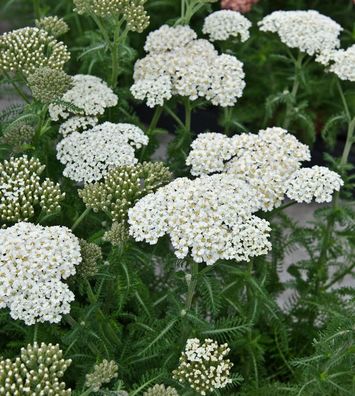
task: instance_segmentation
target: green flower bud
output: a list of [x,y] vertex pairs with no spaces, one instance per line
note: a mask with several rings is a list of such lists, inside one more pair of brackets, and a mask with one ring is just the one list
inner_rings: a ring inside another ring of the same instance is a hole
[[34,216],[36,205],[40,208],[44,214],[52,213],[60,209],[60,201],[64,199],[64,194],[61,193],[59,185],[54,183],[50,180],[46,179],[42,182],[40,176],[45,167],[35,158],[30,159],[25,155],[18,158],[13,158],[0,164],[0,220],[6,222],[12,222],[25,221]]
[[19,152],[23,151],[23,146],[31,144],[33,138],[35,134],[35,128],[31,125],[24,123],[13,123],[8,126],[5,130],[0,140],[1,143],[11,146],[12,150],[15,152]]
[[44,30],[49,34],[52,36],[57,37],[66,33],[69,31],[69,27],[65,21],[57,16],[49,16],[47,17],[42,17],[41,19],[37,19],[35,22],[37,28]]
[[52,69],[48,67],[42,67],[35,70],[32,74],[28,76],[28,83],[31,90],[34,98],[44,103],[48,104],[53,102],[57,99],[62,97],[73,86],[72,81],[72,77],[66,74],[64,71],[60,70]]
[[99,364],[95,365],[92,373],[86,375],[86,381],[85,383],[86,387],[90,388],[95,392],[99,391],[103,384],[109,383],[112,379],[117,378],[118,374],[117,375],[118,368],[117,364],[113,361],[109,361],[105,359]]
[[77,268],[77,272],[80,276],[84,277],[88,277],[93,276],[97,273],[98,269],[97,266],[98,262],[102,261],[103,258],[101,248],[94,243],[90,243],[84,240],[85,239],[80,239],[80,244],[82,261]]
[[175,388],[169,387],[165,387],[165,385],[161,384],[162,385],[157,384],[150,388],[145,392],[144,392],[143,396],[179,396],[179,395]]
[[0,74],[4,73],[20,73],[25,75],[26,77],[35,71],[37,68],[46,66],[53,69],[62,69],[65,63],[70,59],[70,55],[65,45],[43,30],[35,27],[27,27],[6,33],[0,36]]
[[13,361],[9,359],[0,361],[0,395],[29,395],[46,395],[67,396],[71,395],[71,390],[66,388],[65,382],[60,382],[60,380],[71,363],[71,360],[64,360],[63,354],[58,345],[33,343],[33,345],[29,344],[26,348],[22,348],[20,356]]
[[128,209],[132,207],[136,201],[145,195],[154,191],[171,180],[172,174],[163,163],[147,163],[140,164],[133,166],[128,166],[112,169],[106,176],[103,181],[87,185],[78,193],[87,207],[92,209],[96,212],[103,211],[111,215],[113,222],[124,223],[127,217]]

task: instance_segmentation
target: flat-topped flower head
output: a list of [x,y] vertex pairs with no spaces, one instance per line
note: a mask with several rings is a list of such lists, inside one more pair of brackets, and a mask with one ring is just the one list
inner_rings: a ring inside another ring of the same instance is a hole
[[65,137],[66,136],[74,132],[82,132],[92,128],[98,124],[98,118],[95,116],[72,116],[69,118],[60,125],[59,129],[59,133]]
[[148,55],[136,62],[134,70],[134,83],[130,89],[135,99],[146,100],[148,106],[152,107],[162,105],[174,95],[185,97],[192,101],[203,97],[216,106],[233,106],[242,95],[245,86],[243,64],[233,56],[224,54],[220,55],[209,41],[202,39],[197,39],[196,33],[188,26],[169,27],[165,25],[148,36],[145,47]]
[[355,44],[345,50],[344,49],[334,50],[330,50],[322,52],[316,59],[319,62],[327,66],[329,71],[335,74],[342,80],[346,80],[350,81],[355,82]]
[[74,301],[74,296],[62,279],[66,279],[70,276],[75,274],[77,266],[81,260],[79,241],[68,228],[57,226],[45,227],[24,222],[20,222],[11,227],[0,230],[0,308],[9,307],[11,318],[23,320],[27,326],[39,322],[45,322],[58,323],[63,315],[70,312],[70,302]]
[[324,51],[333,49],[338,47],[340,43],[339,39],[339,35],[343,29],[340,25],[330,18],[314,10],[309,10],[305,11],[276,11],[265,17],[259,22],[260,31],[277,33],[282,42],[291,48],[297,48],[302,52],[304,52],[311,56],[318,54]]
[[52,36],[57,37],[61,36],[69,31],[69,27],[65,21],[57,16],[46,16],[48,17],[43,17],[35,21],[36,27],[45,31]]
[[0,36],[0,74],[5,73],[20,73],[27,77],[38,68],[46,66],[52,69],[62,69],[65,63],[71,58],[66,46],[62,42],[58,41],[44,30],[33,27],[26,27],[6,33]]
[[37,158],[30,158],[24,156],[7,160],[0,164],[0,220],[4,222],[15,222],[32,218],[35,214],[37,206],[44,214],[52,213],[60,209],[60,202],[64,199],[64,195],[61,191],[59,185],[54,183],[49,178],[41,179],[41,174],[45,167]]
[[200,395],[206,395],[210,393],[224,388],[232,382],[230,375],[230,371],[233,365],[226,357],[230,351],[227,343],[220,345],[211,339],[205,339],[202,343],[198,338],[187,339],[185,350],[181,355],[179,362],[179,367],[173,371],[173,378],[183,383],[186,383]]
[[202,31],[205,34],[209,35],[209,41],[226,40],[231,37],[234,38],[239,38],[241,42],[246,41],[250,35],[249,30],[251,26],[251,22],[246,18],[238,12],[229,10],[220,10],[208,15],[205,19]]
[[57,144],[57,158],[65,167],[63,175],[77,182],[81,182],[88,183],[100,180],[112,169],[121,166],[136,164],[138,160],[135,157],[135,150],[140,148],[148,143],[148,138],[140,128],[132,124],[120,123],[116,124],[108,122],[105,122],[81,133],[75,132],[70,134]]
[[73,76],[72,81],[73,87],[63,94],[60,99],[72,106],[72,107],[61,104],[51,104],[49,107],[49,113],[52,120],[57,121],[61,118],[66,119],[71,115],[92,116],[102,115],[106,108],[116,106],[118,99],[117,95],[107,85],[103,80],[95,76],[78,74],[78,75]]
[[215,263],[219,259],[233,259],[237,261],[248,260],[252,257],[267,253],[271,246],[268,238],[270,229],[268,222],[252,214],[262,207],[256,191],[247,183],[231,175],[221,175],[205,176],[192,180],[185,178],[179,178],[167,185],[158,189],[156,193],[149,194],[139,200],[133,208],[129,210],[129,231],[135,240],[154,244],[165,234],[169,235],[177,257],[182,259],[190,253],[195,262]]
[[262,210],[270,210],[279,205],[284,198],[286,182],[293,173],[300,168],[302,162],[310,160],[309,148],[300,142],[292,135],[282,128],[273,127],[262,130],[257,134],[247,134],[235,135],[231,139],[222,134],[212,133],[200,134],[192,144],[192,149],[186,161],[187,165],[191,166],[191,173],[196,176],[218,172],[234,175],[253,186],[262,202]]
[[286,195],[290,198],[300,203],[304,202],[309,203],[314,199],[317,203],[331,202],[334,192],[340,190],[344,183],[339,174],[328,169],[328,168],[320,166],[314,166],[311,168],[303,168],[297,171],[291,176],[286,185]]
[[147,38],[145,43],[144,50],[148,53],[162,53],[168,51],[174,50],[180,47],[184,47],[191,42],[197,38],[197,34],[188,26],[181,26],[171,27],[167,25],[162,25],[160,28],[154,31],[150,32]]
[[33,345],[28,344],[26,348],[22,348],[20,356],[12,360],[8,359],[4,360],[0,360],[0,391],[2,395],[26,396],[35,395],[45,395],[68,396],[72,395],[71,389],[66,388],[66,384],[62,380],[63,375],[72,362],[71,359],[64,359],[63,354],[58,345],[47,344],[43,343],[39,344],[36,341]]

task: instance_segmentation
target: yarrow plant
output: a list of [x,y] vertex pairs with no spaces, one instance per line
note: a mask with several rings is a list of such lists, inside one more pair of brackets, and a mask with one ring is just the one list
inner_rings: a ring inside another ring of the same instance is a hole
[[185,350],[180,357],[179,366],[173,373],[174,378],[182,382],[188,382],[193,389],[200,395],[205,395],[216,390],[225,388],[228,384],[232,382],[230,378],[230,371],[233,365],[229,359],[224,359],[230,350],[227,344],[220,345],[211,339],[205,339],[202,344],[199,339],[188,339],[186,345]]
[[65,63],[70,59],[70,55],[68,49],[62,42],[58,41],[44,30],[37,28],[27,27],[3,34],[0,38],[0,73],[19,73],[27,77],[34,72],[36,68],[46,66],[55,69],[62,69]]
[[135,149],[142,147],[148,143],[148,139],[144,134],[142,130],[134,125],[122,123],[116,124],[106,122],[82,133],[74,132],[58,143],[57,148],[57,158],[65,167],[63,175],[77,182],[83,182],[87,183],[99,180],[107,174],[109,170],[115,167],[127,165],[134,165],[138,161],[135,156]]
[[[233,56],[225,54],[219,55],[211,43],[206,40],[198,39],[196,33],[188,26],[170,27],[165,25],[148,35],[144,49],[149,54],[135,63],[134,78],[135,82],[131,88],[132,95],[138,99],[145,99],[150,107],[161,105],[175,94],[193,101],[202,97],[206,99],[216,106],[233,106],[242,95],[245,85],[243,67],[242,63]],[[245,38],[245,30],[242,37]]]
[[221,10],[211,14],[205,19],[203,27],[203,33],[209,35],[209,41],[226,40],[231,37],[238,37],[243,42],[247,40],[250,37],[249,30],[251,26],[251,22],[240,13],[228,10]]
[[73,87],[65,92],[60,98],[64,102],[73,106],[69,107],[58,103],[49,105],[49,112],[52,120],[57,121],[61,118],[66,119],[70,116],[72,112],[71,107],[74,111],[74,115],[77,114],[85,116],[95,116],[102,115],[106,108],[116,106],[118,98],[108,86],[106,83],[96,76],[86,75],[79,75],[74,76],[72,79]]
[[59,0],[12,1],[1,2],[2,28],[10,30],[0,36],[0,373],[0,396],[112,396],[238,396],[345,396],[354,394],[354,349],[355,325],[353,312],[354,232],[354,136],[355,128],[354,75],[353,2],[312,1],[313,10],[300,8],[301,1],[291,3],[250,0]]
[[70,396],[72,393],[70,388],[66,388],[66,384],[61,380],[64,374],[72,362],[70,359],[65,359],[59,345],[55,345],[35,342],[33,345],[29,344],[26,348],[22,348],[20,356],[12,360],[8,359],[4,360],[0,360],[0,392],[4,395],[20,395],[51,394],[61,396]]
[[1,164],[0,165],[0,219],[5,222],[15,222],[23,220],[28,220],[33,217],[37,206],[40,208],[43,214],[49,214],[59,210],[61,201],[64,199],[64,193],[62,193],[58,184],[53,183],[50,179],[46,178],[42,181],[41,176],[45,168],[36,158],[28,158],[26,155],[21,157],[12,159]]
[[267,253],[271,246],[268,240],[270,228],[268,222],[253,215],[261,207],[261,203],[257,196],[257,192],[248,184],[229,175],[214,175],[191,180],[184,178],[178,178],[166,186],[159,189],[156,193],[145,196],[129,211],[130,234],[138,241],[144,240],[153,245],[165,234],[169,234],[177,257],[182,258],[186,257],[191,249],[191,256],[195,262],[215,263],[219,259],[233,259],[237,261],[249,260],[253,257]]
[[60,321],[63,314],[70,313],[70,304],[74,299],[74,295],[62,281],[75,273],[75,268],[81,261],[79,241],[67,228],[58,226],[44,227],[24,222],[20,222],[13,226],[0,231],[0,269],[1,273],[0,292],[0,308],[8,307],[12,318],[23,320],[28,326],[37,322],[46,322],[56,323]]

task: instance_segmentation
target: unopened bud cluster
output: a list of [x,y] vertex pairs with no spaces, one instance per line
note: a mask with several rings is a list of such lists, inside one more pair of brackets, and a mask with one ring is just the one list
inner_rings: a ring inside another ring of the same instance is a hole
[[9,359],[0,361],[0,394],[5,396],[44,395],[67,396],[71,395],[71,390],[66,388],[65,383],[60,381],[71,362],[70,358],[67,360],[63,358],[63,354],[58,345],[46,344],[42,343],[41,345],[35,342],[34,344],[21,349],[21,354],[13,361]]
[[157,384],[145,391],[143,395],[144,396],[179,396],[179,395],[175,388],[171,387],[165,387],[165,385],[161,384]]
[[57,16],[47,16],[49,17],[44,17],[35,21],[36,27],[40,29],[44,30],[49,34],[55,37],[61,36],[69,31],[69,27],[65,21]]
[[106,231],[102,239],[108,242],[109,242],[114,246],[120,246],[127,240],[129,236],[128,232],[128,228],[125,222],[113,222],[113,223],[110,230]]
[[61,193],[59,185],[54,183],[49,179],[45,179],[42,183],[40,176],[45,167],[38,159],[34,158],[29,159],[25,154],[24,156],[7,160],[0,164],[0,221],[13,222],[30,219],[35,213],[35,208],[38,204],[44,214],[52,213],[60,209],[60,202],[65,196]]
[[85,13],[93,14],[97,16],[105,18],[110,17],[117,17],[118,15],[122,15],[126,21],[128,29],[132,31],[142,32],[149,24],[149,17],[144,8],[145,0],[74,0],[75,8],[74,10],[79,14],[87,14]]
[[28,78],[28,84],[32,92],[33,97],[43,103],[49,104],[62,97],[67,91],[73,87],[72,77],[68,75],[62,70],[58,70],[47,67],[40,67],[33,72]]
[[172,176],[165,164],[156,162],[158,163],[145,163],[132,166],[127,166],[115,168],[109,171],[104,180],[104,181],[86,185],[79,193],[87,207],[91,208],[96,212],[101,211],[108,212],[114,222],[121,222],[126,220],[128,209],[132,207],[137,200],[154,191],[161,186],[169,182]]
[[4,131],[0,139],[0,143],[5,144],[11,147],[14,152],[20,152],[24,150],[25,146],[30,144],[35,134],[35,128],[31,125],[22,122],[20,123],[14,123],[9,125]]
[[62,69],[65,63],[70,59],[70,55],[65,45],[51,36],[44,30],[33,27],[27,27],[20,29],[3,34],[0,38],[0,74],[6,72],[16,73],[19,72],[27,77],[39,67],[47,66],[53,69]]
[[92,276],[96,274],[98,270],[98,265],[97,267],[98,262],[102,261],[102,252],[100,247],[94,243],[90,243],[83,239],[80,239],[79,244],[80,242],[80,248],[82,260],[80,264],[77,269],[77,273],[83,277],[87,277]]
[[117,364],[113,361],[109,361],[105,359],[99,364],[95,365],[92,373],[86,375],[86,381],[85,383],[86,387],[91,388],[95,392],[99,391],[103,384],[109,383],[112,379],[117,378],[118,374],[117,375],[118,368]]
[[230,370],[233,365],[225,356],[229,353],[230,349],[227,344],[220,345],[211,339],[205,339],[203,343],[198,339],[188,339],[186,345],[185,351],[181,354],[179,367],[173,371],[173,378],[181,382],[186,382],[197,392],[203,396],[218,389],[222,389],[232,382],[230,378]]

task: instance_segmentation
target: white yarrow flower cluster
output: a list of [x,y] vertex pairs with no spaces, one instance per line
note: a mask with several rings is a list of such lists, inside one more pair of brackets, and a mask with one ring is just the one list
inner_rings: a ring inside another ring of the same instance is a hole
[[309,148],[300,142],[292,135],[282,128],[275,127],[262,130],[257,134],[247,134],[235,135],[231,139],[222,134],[212,133],[200,134],[192,144],[192,149],[186,161],[187,165],[192,166],[191,173],[196,176],[218,172],[230,174],[250,184],[256,191],[262,202],[261,209],[270,210],[279,205],[284,198],[287,180],[301,166],[301,162],[310,160]]
[[179,362],[179,367],[173,371],[173,378],[183,383],[186,382],[198,393],[202,395],[206,395],[216,390],[224,388],[232,382],[230,375],[230,371],[233,365],[226,356],[230,351],[227,343],[220,345],[211,339],[205,339],[202,343],[199,339],[195,338],[187,340],[185,350],[181,355]]
[[288,197],[300,203],[304,202],[309,203],[314,199],[318,203],[331,202],[334,192],[340,190],[344,183],[339,174],[328,169],[328,168],[320,166],[314,166],[311,168],[304,168],[297,171],[292,175],[286,186],[286,193]]
[[276,11],[265,17],[259,22],[260,30],[266,32],[270,32],[277,33],[284,44],[291,48],[297,48],[302,52],[304,52],[311,56],[315,55],[324,51],[339,47],[339,33],[343,30],[340,25],[330,18],[314,10],[309,10],[305,11]]
[[148,53],[146,57],[136,62],[134,72],[134,83],[131,89],[133,96],[138,99],[147,101],[147,105],[151,107],[161,105],[173,95],[187,97],[191,100],[195,100],[200,97],[205,98],[217,106],[233,106],[242,95],[245,84],[244,79],[243,64],[232,55],[219,55],[214,47],[208,40],[196,39],[196,33],[187,26],[169,27],[165,25],[148,36],[145,48]]
[[81,132],[91,128],[97,125],[98,121],[98,118],[94,116],[72,116],[67,120],[60,125],[59,129],[59,133],[65,137],[66,136],[74,132]]
[[231,37],[240,37],[241,42],[245,42],[250,36],[249,30],[252,24],[249,20],[237,11],[227,10],[222,10],[209,14],[205,19],[203,27],[203,33],[209,35],[209,41],[226,40]]
[[158,29],[151,32],[147,37],[144,49],[147,53],[160,53],[173,50],[179,47],[184,47],[189,43],[197,38],[197,34],[188,26],[181,26],[179,25],[174,28],[170,27],[167,25],[163,25]]
[[120,123],[116,124],[106,122],[82,133],[77,132],[73,132],[57,144],[57,158],[65,167],[63,175],[77,182],[82,182],[87,183],[99,180],[107,174],[110,169],[120,166],[129,165],[134,165],[137,161],[134,150],[148,144],[148,138],[140,128],[131,124]]
[[329,67],[329,71],[334,73],[342,80],[355,81],[355,44],[345,50],[344,49],[324,51],[315,59],[319,62]]
[[245,182],[229,175],[221,175],[205,176],[192,180],[185,178],[180,178],[139,200],[134,207],[129,210],[129,216],[130,234],[138,241],[145,241],[153,245],[165,234],[169,235],[177,257],[184,258],[190,253],[195,262],[206,262],[209,266],[219,259],[233,259],[239,261],[249,260],[253,257],[267,253],[271,246],[268,240],[270,228],[268,222],[252,214],[262,207],[257,192]]
[[78,74],[73,77],[73,87],[66,92],[61,98],[61,100],[73,106],[72,108],[58,103],[50,104],[49,109],[50,116],[53,121],[57,121],[61,118],[66,119],[74,113],[74,115],[91,116],[95,116],[102,115],[106,108],[115,106],[117,104],[118,98],[116,94],[107,85],[103,80],[95,76]]
[[75,273],[75,268],[81,261],[79,240],[65,227],[56,226],[46,227],[25,222],[21,222],[6,229],[0,230],[0,308],[9,307],[11,318],[23,320],[28,326],[38,322],[45,322],[58,323],[61,319],[62,315],[70,312],[70,304],[74,299],[74,295],[62,281]]

